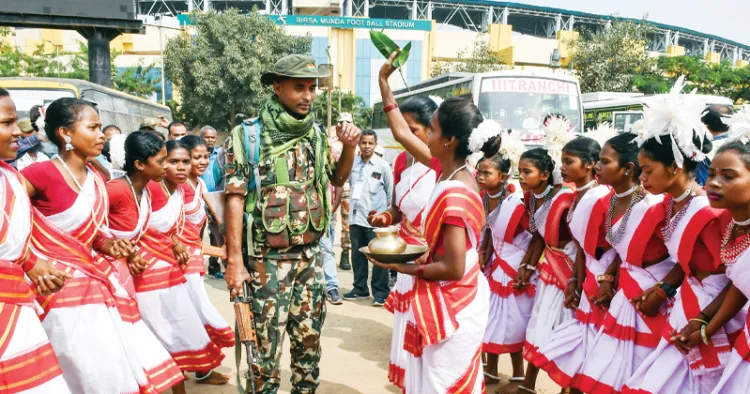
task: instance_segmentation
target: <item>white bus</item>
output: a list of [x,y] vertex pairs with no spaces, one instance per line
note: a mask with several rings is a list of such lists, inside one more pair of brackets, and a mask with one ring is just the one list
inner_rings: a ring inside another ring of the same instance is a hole
[[137,130],[144,119],[163,116],[172,121],[172,113],[169,107],[86,81],[60,78],[11,77],[9,78],[0,78],[0,87],[7,89],[17,108],[19,117],[29,117],[29,111],[33,105],[45,105],[59,98],[67,97],[83,99],[95,103],[98,109],[103,127],[112,124],[116,125],[125,133]]
[[[643,118],[643,111],[644,103],[650,98],[659,95],[646,95],[638,93],[623,93],[595,92],[583,94],[583,104],[585,120],[584,122],[586,130],[596,128],[601,122],[608,122],[621,132],[630,132],[635,122]],[[733,108],[733,103],[731,99],[719,96],[703,95],[696,95],[706,100],[706,106],[721,105]]]
[[[472,99],[479,108],[485,118],[493,119],[501,123],[504,128],[520,134],[522,139],[530,146],[538,145],[543,137],[542,124],[545,117],[550,114],[558,114],[567,117],[573,125],[573,132],[581,132],[583,116],[580,90],[578,80],[571,76],[549,72],[538,72],[509,70],[474,74],[464,73],[450,73],[424,81],[407,89],[393,92],[398,104],[413,96],[436,96],[441,98],[460,97]],[[384,114],[382,102],[374,104],[372,128],[377,132],[382,145],[386,148],[385,160],[392,161],[402,149],[393,139]]]

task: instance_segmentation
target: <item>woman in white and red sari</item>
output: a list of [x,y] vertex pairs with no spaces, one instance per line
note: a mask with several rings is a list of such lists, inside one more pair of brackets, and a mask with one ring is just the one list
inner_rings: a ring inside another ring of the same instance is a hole
[[576,188],[575,197],[566,217],[567,224],[577,248],[577,253],[572,275],[567,279],[564,306],[575,313],[575,319],[571,319],[556,327],[552,334],[552,339],[540,348],[533,362],[546,371],[553,380],[563,387],[574,387],[573,380],[584,360],[589,342],[593,340],[597,334],[603,317],[602,311],[597,308],[592,309],[587,297],[594,297],[598,292],[596,277],[604,272],[616,255],[606,240],[605,219],[609,206],[609,200],[612,193],[608,186],[598,184],[595,175],[595,166],[599,160],[601,148],[598,142],[588,137],[579,137],[567,143],[562,150],[562,176],[564,181],[575,184]]
[[181,145],[189,151],[192,160],[190,173],[186,182],[181,185],[186,219],[183,232],[179,237],[187,247],[190,254],[190,262],[183,267],[183,269],[192,301],[201,318],[202,322],[212,341],[219,347],[233,347],[235,343],[234,332],[209,299],[204,286],[203,277],[205,273],[205,263],[203,251],[202,231],[205,227],[207,219],[207,204],[203,197],[207,190],[206,184],[201,178],[209,164],[209,153],[203,139],[198,136],[186,136],[179,140]]
[[[414,155],[406,151],[398,155],[394,162],[394,179],[395,189],[392,206],[382,213],[372,212],[368,217],[368,221],[374,228],[400,224],[399,236],[411,245],[427,245],[421,230],[422,214],[441,171],[439,160],[431,156],[429,167],[416,159]],[[397,273],[397,280],[386,301],[385,308],[394,314],[394,318],[388,375],[389,381],[400,388],[404,388],[404,369],[413,355],[404,349],[406,322],[406,316],[413,297],[413,276]],[[405,101],[400,108],[389,111],[386,115],[394,137],[398,141],[411,138],[420,142],[426,149],[427,137],[430,130],[430,121],[438,105],[430,98],[418,96]],[[389,87],[383,93],[385,97],[393,97]]]
[[[468,139],[483,120],[478,108],[469,100],[451,98],[442,103],[432,119],[432,126],[427,145],[431,156],[440,160],[443,175],[434,189],[423,214],[422,228],[430,250],[417,264],[385,264],[373,261],[382,267],[415,277],[414,296],[407,314],[405,349],[414,355],[405,367],[404,380],[404,392],[417,394],[482,393],[484,389],[481,362],[481,343],[487,321],[488,305],[488,285],[481,272],[476,249],[484,222],[481,202],[474,179],[466,169],[465,161],[470,152]],[[394,72],[391,64],[394,54],[381,71],[381,76]],[[385,106],[394,104],[386,99]]]
[[[744,315],[738,314],[703,343],[683,354],[677,330],[685,334],[700,333],[701,328],[707,321],[701,317],[702,310],[710,305],[728,287],[729,281],[720,260],[721,229],[718,220],[720,211],[711,208],[705,192],[695,181],[694,173],[697,166],[711,150],[710,134],[701,121],[701,111],[705,105],[703,100],[695,99],[693,95],[674,92],[672,97],[683,103],[670,111],[661,109],[656,112],[668,118],[656,117],[647,112],[641,125],[646,131],[638,141],[640,146],[639,163],[644,172],[641,177],[644,186],[650,193],[665,193],[666,220],[662,233],[670,254],[679,264],[660,286],[652,288],[652,293],[663,299],[673,296],[677,287],[676,299],[657,347],[635,372],[623,388],[623,393],[706,394],[711,392],[720,378],[731,351],[730,338],[737,335],[744,326]],[[652,110],[661,105],[667,108],[662,102],[654,101],[648,105]],[[649,294],[644,294],[642,304],[648,302]],[[670,119],[680,120],[678,124]],[[679,81],[676,87],[682,88]]]
[[[108,222],[110,232],[114,238],[127,240],[133,245],[137,245],[147,228],[151,212],[151,199],[145,186],[150,181],[161,181],[165,172],[164,167],[166,152],[163,141],[151,132],[132,132],[127,136],[115,136],[110,142],[110,155],[113,160],[113,169],[120,171],[124,170],[127,175],[111,180],[106,186],[109,202]],[[126,328],[136,339],[136,351],[150,381],[159,393],[183,380],[183,375],[174,360],[141,318],[136,297],[134,278],[142,274],[146,267],[146,261],[137,253],[133,253],[129,256],[118,260],[109,259],[115,269],[120,286],[114,296]]]
[[555,163],[546,149],[536,148],[523,153],[519,162],[519,183],[525,192],[524,200],[529,218],[529,231],[533,236],[529,250],[530,256],[526,264],[519,266],[516,282],[517,288],[524,288],[531,284],[532,274],[537,273],[540,279],[537,285],[534,304],[527,328],[523,352],[523,357],[529,362],[523,383],[514,388],[510,386],[506,392],[526,393],[534,391],[539,368],[533,363],[538,357],[538,349],[551,339],[552,331],[561,324],[573,318],[573,312],[563,307],[565,285],[572,273],[573,260],[577,252],[566,225],[566,214],[576,194],[569,188],[552,185],[561,183],[563,179],[553,179]]
[[[167,141],[166,173],[162,182],[149,182],[146,187],[151,198],[152,211],[147,229],[138,245],[142,258],[149,263],[144,272],[134,278],[139,309],[143,319],[172,356],[181,370],[206,374],[220,365],[224,356],[217,345],[211,341],[198,312],[192,302],[182,267],[190,262],[189,251],[180,238],[185,226],[184,202],[180,185],[187,181],[191,165],[190,153],[176,141]],[[225,384],[229,378],[226,374],[211,373],[199,382],[210,384]],[[184,392],[184,383],[172,389]]]
[[[719,219],[721,230],[721,247],[720,254],[721,262],[726,268],[726,275],[731,281],[727,291],[718,297],[716,301],[699,313],[700,318],[705,320],[697,331],[689,332],[683,330],[677,343],[683,352],[691,352],[702,344],[713,342],[715,334],[725,330],[726,323],[747,314],[747,303],[750,292],[750,145],[741,141],[750,136],[750,116],[744,113],[733,117],[738,123],[732,125],[730,136],[738,139],[727,143],[718,150],[711,163],[706,189],[712,207],[725,209]],[[747,392],[750,382],[750,321],[746,318],[742,329],[735,341],[731,354],[720,379],[711,394],[730,394]]]
[[599,287],[598,295],[589,298],[593,305],[592,310],[598,309],[605,314],[599,332],[586,349],[586,357],[572,383],[574,387],[585,393],[619,393],[628,378],[659,343],[666,320],[666,307],[660,310],[661,302],[656,301],[657,307],[652,315],[647,315],[637,309],[636,299],[663,279],[675,265],[664,244],[660,231],[665,215],[662,195],[648,195],[634,179],[641,171],[636,162],[638,147],[632,143],[634,135],[623,133],[609,140],[601,153],[598,174],[614,188],[614,194],[610,197],[609,208],[605,221],[607,240],[618,254],[604,272],[596,277]]
[[514,185],[507,181],[515,173],[518,161],[525,148],[522,142],[513,134],[503,132],[498,140],[492,137],[494,133],[485,134],[487,145],[500,141],[499,152],[488,158],[484,157],[478,162],[477,183],[481,187],[487,226],[483,229],[481,245],[479,249],[480,261],[490,286],[490,309],[488,323],[483,342],[483,351],[486,361],[485,372],[485,383],[490,384],[499,383],[498,370],[499,355],[509,353],[512,363],[513,375],[510,379],[510,386],[523,379],[524,371],[522,352],[526,328],[533,306],[535,287],[531,285],[521,289],[514,287],[518,268],[529,254],[527,250],[532,236],[527,230],[528,220],[521,193],[516,193]]
[[[26,194],[23,176],[3,161],[15,159],[21,134],[17,123],[18,118],[15,106],[6,90],[0,87],[0,161],[0,208],[3,212],[0,222],[0,264],[0,320],[0,393],[70,393],[56,356],[36,312],[38,307],[34,302],[35,293],[43,295],[59,291],[72,276],[57,269],[45,260],[35,258],[28,252],[35,213]],[[26,279],[34,286],[34,292]]]
[[[156,391],[139,360],[136,349],[137,338],[126,331],[114,298],[119,286],[116,274],[111,263],[101,255],[117,258],[127,256],[131,251],[129,241],[117,241],[110,237],[107,228],[108,202],[104,182],[100,175],[86,165],[86,159],[100,155],[104,141],[98,114],[91,103],[82,100],[63,98],[52,103],[47,110],[45,127],[49,140],[59,146],[61,154],[52,160],[33,164],[22,171],[32,203],[41,213],[38,223],[48,221],[50,230],[36,229],[32,238],[32,251],[41,258],[54,260],[55,266],[63,267],[72,275],[60,292],[47,296],[39,296],[37,300],[43,309],[42,322],[59,360],[66,382],[73,392],[98,393],[151,393]],[[62,252],[69,258],[57,258]]]

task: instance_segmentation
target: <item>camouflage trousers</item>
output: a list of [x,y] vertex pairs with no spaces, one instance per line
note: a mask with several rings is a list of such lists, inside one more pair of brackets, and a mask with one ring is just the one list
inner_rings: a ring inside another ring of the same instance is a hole
[[349,192],[344,192],[339,210],[341,217],[342,227],[341,234],[341,246],[342,250],[350,250],[351,248],[349,220],[350,204]]
[[253,365],[258,393],[271,394],[278,392],[281,378],[281,369],[280,362],[285,335],[289,335],[291,352],[292,394],[314,393],[319,383],[319,363],[321,355],[320,336],[326,313],[325,300],[326,289],[320,248],[317,244],[306,249],[300,259],[251,259],[249,266],[251,273],[251,285],[253,292],[253,310],[261,360],[260,364]]

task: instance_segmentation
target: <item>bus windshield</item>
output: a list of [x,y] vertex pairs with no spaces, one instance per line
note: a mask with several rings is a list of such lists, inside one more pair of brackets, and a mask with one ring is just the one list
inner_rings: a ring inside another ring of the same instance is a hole
[[29,112],[32,106],[37,105],[41,105],[43,106],[56,100],[56,99],[66,97],[75,98],[76,94],[73,90],[65,89],[45,89],[23,88],[7,88],[16,107],[19,118],[29,117]]
[[519,132],[521,139],[527,142],[534,142],[541,141],[543,137],[542,124],[546,116],[550,114],[562,115],[568,118],[573,126],[573,131],[581,131],[580,105],[579,107],[580,94],[575,83],[566,81],[540,77],[510,77],[497,77],[483,78],[478,99],[478,106],[484,117],[500,122],[504,128]]

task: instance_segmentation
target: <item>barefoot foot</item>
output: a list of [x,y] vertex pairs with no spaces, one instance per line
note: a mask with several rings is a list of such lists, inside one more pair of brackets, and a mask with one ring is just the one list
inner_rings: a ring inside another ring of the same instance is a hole
[[510,381],[496,389],[495,394],[514,394],[518,391],[517,390],[518,385],[522,382],[516,381]]
[[199,373],[195,373],[196,382],[197,384],[218,385],[223,385],[228,383],[231,378],[230,374],[225,374],[214,371],[210,371],[207,375],[202,375]]

